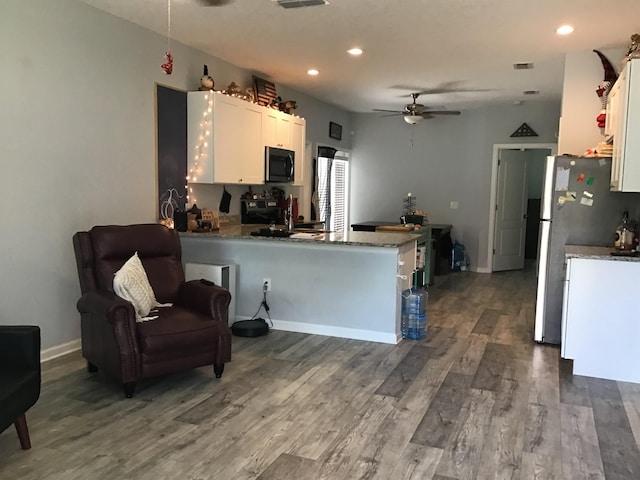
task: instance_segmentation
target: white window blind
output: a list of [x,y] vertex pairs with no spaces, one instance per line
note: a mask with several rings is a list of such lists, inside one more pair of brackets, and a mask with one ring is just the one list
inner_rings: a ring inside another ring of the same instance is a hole
[[348,193],[347,189],[348,183],[348,162],[341,160],[333,160],[331,175],[331,222],[330,230],[338,232],[340,231],[345,232],[347,229],[347,209]]
[[348,228],[348,187],[349,183],[348,172],[349,172],[348,153],[344,152],[336,152],[334,160],[320,156],[317,163],[318,187],[318,208],[320,221],[325,222],[325,228],[337,232],[345,232]]

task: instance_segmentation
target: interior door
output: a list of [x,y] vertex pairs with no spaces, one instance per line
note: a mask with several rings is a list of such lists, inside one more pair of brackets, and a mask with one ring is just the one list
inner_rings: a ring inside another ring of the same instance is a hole
[[527,185],[526,168],[529,153],[525,151],[504,149],[500,151],[498,170],[497,196],[494,244],[493,271],[515,270],[524,268],[524,253],[526,226]]

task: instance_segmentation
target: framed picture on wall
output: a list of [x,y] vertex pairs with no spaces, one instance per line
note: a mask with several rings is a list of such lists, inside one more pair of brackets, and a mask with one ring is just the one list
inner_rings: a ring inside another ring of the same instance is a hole
[[342,126],[336,123],[330,121],[329,126],[329,137],[333,139],[340,140],[342,139]]

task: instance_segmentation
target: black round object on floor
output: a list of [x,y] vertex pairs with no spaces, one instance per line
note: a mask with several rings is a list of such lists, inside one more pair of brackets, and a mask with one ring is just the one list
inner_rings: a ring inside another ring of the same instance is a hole
[[231,327],[232,333],[237,336],[248,337],[255,337],[265,335],[269,332],[269,327],[265,320],[261,318],[252,320],[236,321]]

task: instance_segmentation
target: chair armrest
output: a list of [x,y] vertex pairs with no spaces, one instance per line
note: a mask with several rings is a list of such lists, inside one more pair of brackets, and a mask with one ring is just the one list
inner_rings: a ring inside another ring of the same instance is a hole
[[[104,291],[92,291],[84,294],[77,302],[77,308],[81,315],[81,326],[83,347],[83,355],[89,361],[108,372],[121,378],[123,382],[134,382],[140,377],[141,371],[140,353],[137,341],[136,330],[136,316],[134,307],[130,302],[119,297],[112,292]],[[116,363],[112,363],[114,358],[120,358]]]
[[104,291],[93,291],[85,294],[77,301],[77,308],[80,313],[89,313],[97,317],[114,325],[118,319],[127,318],[127,324],[130,319],[135,326],[135,310],[131,302],[123,299],[112,292]]
[[176,303],[180,306],[194,310],[206,315],[210,315],[213,319],[221,321],[227,324],[228,316],[228,309],[231,299],[231,295],[229,291],[221,286],[205,284],[199,280],[192,280],[182,284],[178,293],[178,299]]
[[40,351],[41,343],[40,328],[37,326],[0,326],[0,364],[8,366],[12,368],[20,367],[35,371],[40,371]]

